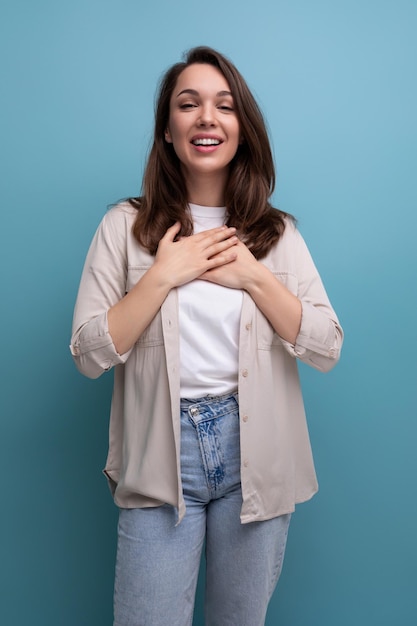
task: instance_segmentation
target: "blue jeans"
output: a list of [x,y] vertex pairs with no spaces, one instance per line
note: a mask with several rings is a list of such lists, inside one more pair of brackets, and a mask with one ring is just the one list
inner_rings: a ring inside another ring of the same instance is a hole
[[114,626],[192,626],[194,600],[201,556],[204,542],[206,546],[206,577],[205,626],[260,626],[264,624],[268,603],[280,575],[287,537],[290,515],[285,515],[269,520],[241,525],[239,516],[242,503],[240,474],[239,417],[237,394],[228,396],[181,401],[181,468],[186,514],[182,522],[176,527],[176,510],[170,505],[141,509],[121,509],[119,516],[114,605],[115,617]]

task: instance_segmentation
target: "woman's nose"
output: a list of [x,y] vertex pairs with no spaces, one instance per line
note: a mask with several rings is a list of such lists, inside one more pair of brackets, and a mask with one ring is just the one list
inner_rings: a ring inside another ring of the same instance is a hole
[[214,125],[215,123],[215,115],[212,107],[210,106],[206,106],[202,107],[201,112],[199,119],[199,124],[204,126],[207,125]]

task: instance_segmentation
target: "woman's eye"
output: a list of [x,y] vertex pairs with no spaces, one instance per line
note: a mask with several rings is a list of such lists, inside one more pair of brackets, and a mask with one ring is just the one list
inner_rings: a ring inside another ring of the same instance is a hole
[[192,103],[184,103],[180,105],[180,109],[187,109],[192,108],[197,106],[196,104]]
[[220,105],[218,108],[221,110],[228,111],[232,112],[235,109],[230,105]]

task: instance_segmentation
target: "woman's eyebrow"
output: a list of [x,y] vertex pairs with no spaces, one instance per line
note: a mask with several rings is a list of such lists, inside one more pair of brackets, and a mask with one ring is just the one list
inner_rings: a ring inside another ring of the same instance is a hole
[[[177,98],[178,97],[184,94],[190,94],[188,95],[198,96],[200,95],[198,91],[193,89],[185,89],[183,90],[177,94]],[[231,92],[226,90],[222,90],[217,93],[215,97],[233,96]]]

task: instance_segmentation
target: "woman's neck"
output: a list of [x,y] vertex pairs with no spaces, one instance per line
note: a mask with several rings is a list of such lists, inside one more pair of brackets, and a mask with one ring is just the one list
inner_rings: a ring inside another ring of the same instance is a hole
[[225,189],[226,185],[226,180],[224,180],[217,175],[217,176],[186,177],[186,182],[188,197],[188,201],[194,204],[205,206],[210,206],[214,207],[219,206],[224,206]]

